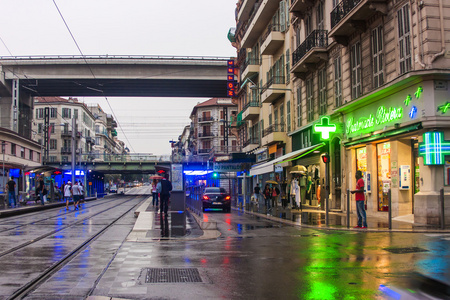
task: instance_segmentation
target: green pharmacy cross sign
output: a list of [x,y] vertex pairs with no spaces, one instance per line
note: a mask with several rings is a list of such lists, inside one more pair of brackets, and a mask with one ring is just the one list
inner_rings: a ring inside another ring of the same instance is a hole
[[444,114],[446,113],[449,108],[450,110],[450,102],[446,102],[446,103],[440,106],[438,106],[438,111],[441,111],[443,115]]
[[334,124],[330,124],[330,120],[329,117],[322,117],[321,119],[321,123],[319,124],[315,124],[314,126],[314,130],[317,134],[317,132],[321,133],[321,139],[326,140],[328,140],[330,137],[330,133],[332,132],[336,132],[336,125]]
[[419,155],[424,157],[424,165],[443,165],[445,162],[445,155],[450,155],[450,142],[444,140],[443,136],[443,132],[427,132],[423,134],[423,141],[425,142],[419,144]]

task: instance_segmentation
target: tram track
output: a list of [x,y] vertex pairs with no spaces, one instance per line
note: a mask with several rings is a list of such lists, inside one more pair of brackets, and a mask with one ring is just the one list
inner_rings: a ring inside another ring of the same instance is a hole
[[[62,258],[40,273],[40,275],[31,280],[18,289],[10,296],[6,299],[22,299],[62,268],[70,262],[74,258],[93,242],[103,235],[104,233],[130,212],[138,207],[147,196],[136,196],[132,198],[124,201],[121,204],[133,201],[142,197],[142,200],[141,200],[114,219],[109,222],[108,224],[93,235],[85,240]],[[0,254],[0,258],[6,255],[23,248],[38,241],[46,238],[56,233],[66,229],[83,223],[90,219],[114,208],[115,206],[101,211],[81,220],[69,224],[63,228],[41,235],[40,237],[11,249]]]
[[[0,234],[9,231],[17,229],[26,226],[30,225],[34,225],[37,223],[53,219],[54,218],[60,217],[71,213],[74,213],[73,209],[72,211],[68,211],[44,218],[27,223],[21,224],[14,227],[8,228],[9,229],[0,230]],[[21,215],[20,215],[16,217],[11,217],[1,222],[0,221],[0,226],[5,225],[9,225],[13,222],[16,222],[22,220],[20,219],[24,219],[38,215],[42,215],[41,211],[37,212],[34,212]],[[113,199],[109,199],[106,201],[102,201],[101,203],[97,202],[94,204],[90,206],[90,208],[108,203],[115,201],[117,201],[117,197]]]

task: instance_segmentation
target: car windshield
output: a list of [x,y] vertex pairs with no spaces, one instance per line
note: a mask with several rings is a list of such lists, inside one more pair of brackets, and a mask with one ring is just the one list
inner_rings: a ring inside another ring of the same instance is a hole
[[226,193],[226,190],[224,188],[214,187],[207,187],[209,188],[205,188],[205,193]]

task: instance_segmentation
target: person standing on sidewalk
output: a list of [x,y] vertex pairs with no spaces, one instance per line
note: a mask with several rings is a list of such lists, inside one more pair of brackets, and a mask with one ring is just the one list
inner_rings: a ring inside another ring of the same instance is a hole
[[264,189],[263,194],[265,200],[265,204],[267,213],[269,212],[271,208],[270,204],[272,195],[272,192],[269,186],[269,184],[266,184]]
[[77,180],[76,182],[75,180],[74,186],[73,184],[72,191],[73,199],[74,209],[77,210],[79,209],[79,204],[81,195],[81,191],[80,187]]
[[42,176],[40,177],[39,177],[37,186],[36,191],[36,193],[39,193],[40,201],[41,201],[41,205],[44,205],[44,192],[45,186],[44,181]]
[[165,174],[165,178],[160,181],[161,188],[160,197],[160,214],[162,215],[164,211],[165,218],[166,216],[167,218],[168,210],[168,205],[170,194],[172,190],[172,185],[170,181],[169,180],[169,174]]
[[363,229],[367,228],[366,214],[365,209],[364,181],[362,174],[362,173],[360,170],[356,171],[355,177],[357,181],[356,185],[356,189],[351,191],[352,194],[355,194],[356,205],[357,209],[358,223],[354,228],[363,228]]
[[16,184],[12,175],[10,181],[7,182],[8,195],[9,203],[10,207],[13,208],[17,207],[16,195],[15,192]]

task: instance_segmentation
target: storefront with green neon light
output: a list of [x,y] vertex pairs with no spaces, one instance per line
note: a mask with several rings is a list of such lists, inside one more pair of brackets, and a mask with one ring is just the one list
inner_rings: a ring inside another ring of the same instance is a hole
[[[431,178],[439,178],[439,185],[450,193],[450,153],[443,155],[450,147],[436,150],[439,143],[424,145],[424,132],[442,132],[442,136],[432,137],[445,145],[450,144],[450,91],[442,81],[428,80],[398,87],[394,90],[381,90],[355,102],[345,105],[337,110],[344,118],[343,146],[346,158],[344,163],[343,172],[347,175],[345,186],[350,189],[354,189],[355,181],[354,175],[357,170],[361,170],[365,174],[367,210],[368,216],[385,215],[390,209],[393,217],[413,214],[417,223],[429,224],[433,222],[428,208],[432,206],[430,199],[434,201],[439,189],[436,182],[431,182]],[[442,165],[427,163],[428,162],[442,162]],[[387,204],[390,196],[391,207]]]

